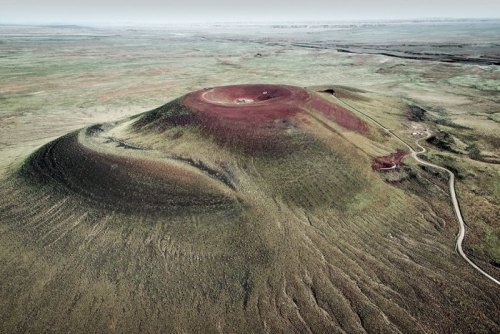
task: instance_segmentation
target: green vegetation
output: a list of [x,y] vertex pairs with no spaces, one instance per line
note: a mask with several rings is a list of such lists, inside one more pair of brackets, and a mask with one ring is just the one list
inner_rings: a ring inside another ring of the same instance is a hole
[[418,106],[414,105],[409,105],[409,120],[414,121],[424,121],[426,118],[426,113],[427,111]]
[[476,144],[474,143],[467,147],[468,155],[471,159],[478,160],[480,160],[481,156],[481,154],[480,150]]
[[436,124],[441,125],[448,127],[459,129],[470,129],[470,128],[457,124],[451,120],[447,118],[439,118],[435,120],[435,122]]

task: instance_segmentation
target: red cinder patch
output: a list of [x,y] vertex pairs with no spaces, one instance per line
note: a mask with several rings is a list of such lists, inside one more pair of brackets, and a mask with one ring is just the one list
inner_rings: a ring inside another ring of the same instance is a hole
[[349,111],[345,109],[338,105],[334,104],[320,96],[314,95],[311,100],[310,104],[312,108],[324,114],[328,118],[334,120],[338,124],[347,129],[359,132],[363,134],[368,133],[368,127],[367,123],[353,114]]
[[262,123],[268,123],[278,119],[288,118],[301,111],[300,109],[309,98],[309,93],[303,89],[296,87],[280,85],[274,85],[255,84],[251,85],[245,85],[225,86],[207,89],[194,92],[187,95],[182,102],[184,106],[201,114],[205,117],[214,119],[218,121],[223,121],[232,122],[231,125],[238,123],[243,123],[257,126]]
[[[291,135],[285,130],[297,127],[299,118],[308,118],[307,111],[320,112],[340,125],[348,129],[364,133],[368,131],[367,124],[347,110],[342,108],[312,92],[299,87],[283,85],[257,84],[247,84],[210,88],[196,91],[185,96],[180,103],[189,110],[190,114],[168,116],[157,126],[160,130],[169,128],[173,126],[181,126],[191,124],[199,126],[200,130],[211,136],[221,144],[230,146],[249,152],[262,152],[275,153],[289,151],[293,148],[287,139]],[[138,122],[149,123],[155,120],[156,114],[142,117]]]
[[374,158],[372,165],[372,169],[382,171],[395,169],[399,167],[403,158],[408,154],[408,152],[404,150],[399,150],[399,148],[396,152],[391,154],[387,156],[378,157]]
[[246,85],[225,86],[201,90],[188,94],[181,103],[196,114],[196,123],[220,142],[227,144],[233,144],[248,151],[263,150],[275,151],[286,130],[290,125],[290,119],[302,111],[302,107],[309,98],[309,93],[304,89],[297,87],[281,85],[250,84]]

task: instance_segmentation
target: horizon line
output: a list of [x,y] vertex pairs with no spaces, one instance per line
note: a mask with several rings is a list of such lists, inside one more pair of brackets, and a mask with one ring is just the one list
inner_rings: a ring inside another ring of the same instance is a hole
[[500,20],[500,17],[417,17],[413,18],[385,18],[375,19],[377,18],[364,19],[360,18],[356,19],[299,19],[257,20],[221,20],[217,21],[205,20],[196,20],[176,21],[170,20],[169,22],[159,21],[138,21],[132,20],[99,22],[101,21],[54,21],[50,20],[32,21],[2,21],[0,18],[0,26],[6,26],[10,25],[19,26],[77,26],[81,27],[104,26],[159,26],[182,25],[199,25],[203,24],[218,25],[231,24],[235,25],[242,24],[242,25],[249,24],[257,25],[272,24],[338,24],[361,23],[401,23],[424,22],[431,22],[487,21],[491,21]]

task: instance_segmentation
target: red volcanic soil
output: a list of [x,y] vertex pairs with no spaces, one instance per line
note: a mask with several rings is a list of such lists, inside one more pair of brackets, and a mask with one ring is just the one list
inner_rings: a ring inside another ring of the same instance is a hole
[[391,154],[387,156],[378,157],[374,158],[374,160],[372,164],[372,169],[375,170],[387,170],[394,169],[400,166],[402,160],[408,153],[407,151],[401,150],[398,149],[396,152]]
[[213,137],[217,142],[252,153],[259,152],[276,153],[290,150],[289,132],[285,130],[299,127],[299,122],[296,115],[309,113],[309,111],[321,113],[347,129],[364,133],[369,129],[367,124],[347,110],[323,98],[317,94],[298,87],[283,85],[257,84],[246,84],[209,88],[193,92],[180,99],[180,104],[187,110],[182,113],[164,113],[159,109],[148,114],[137,121],[137,125],[144,126],[154,122],[161,131],[174,126],[180,126],[192,124],[200,127],[201,131]]
[[365,134],[368,132],[368,127],[367,123],[353,114],[349,111],[343,108],[338,105],[334,104],[318,95],[316,95],[311,98],[310,104],[312,108],[321,112],[328,118],[334,120],[338,124],[347,129],[359,132]]
[[265,151],[273,152],[282,151],[286,147],[279,147],[285,136],[285,130],[293,124],[293,117],[302,111],[305,103],[309,100],[310,94],[304,89],[297,87],[278,85],[252,84],[254,85],[243,85],[227,86],[205,89],[188,94],[182,101],[182,105],[194,112],[197,123],[218,141],[227,144],[232,144],[243,149],[248,152]]
[[208,119],[226,122],[230,125],[244,124],[265,127],[265,123],[272,122],[277,119],[285,119],[290,117],[301,111],[301,108],[309,98],[309,93],[305,90],[298,87],[275,85],[254,84],[252,85],[246,85],[224,86],[197,91],[187,95],[182,103],[186,107],[200,113]]
[[345,128],[363,133],[367,132],[368,126],[364,121],[354,115],[349,111],[333,103],[314,93],[310,93],[303,89],[298,87],[278,85],[251,84],[253,85],[241,85],[217,87],[199,91],[188,94],[183,102],[184,106],[202,113],[209,118],[215,118],[219,123],[223,119],[233,125],[243,122],[246,126],[251,125],[263,127],[267,127],[265,123],[273,122],[278,119],[285,119],[291,117],[307,108],[319,111]]

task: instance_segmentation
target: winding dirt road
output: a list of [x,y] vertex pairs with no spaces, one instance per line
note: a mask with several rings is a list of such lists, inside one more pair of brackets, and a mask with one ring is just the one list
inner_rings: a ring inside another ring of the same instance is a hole
[[461,212],[455,190],[455,174],[448,169],[428,162],[419,158],[418,155],[425,153],[426,149],[418,143],[422,139],[426,139],[430,137],[431,133],[427,132],[427,136],[416,141],[415,144],[422,150],[418,151],[418,152],[412,149],[412,156],[415,160],[421,164],[438,169],[445,171],[449,174],[449,187],[452,201],[455,213],[459,222],[459,231],[456,242],[456,249],[461,256],[475,269],[485,276],[498,285],[500,285],[500,281],[496,279],[484,271],[479,267],[469,258],[467,256],[463,250],[462,245],[465,235],[465,224]]
[[426,130],[427,136],[419,139],[415,143],[420,149],[420,151],[416,151],[406,142],[392,131],[370,116],[347,103],[337,97],[334,97],[339,101],[353,110],[363,115],[376,123],[381,128],[389,133],[411,150],[411,156],[419,163],[434,168],[445,171],[449,174],[449,188],[454,210],[459,223],[459,230],[456,242],[456,249],[465,261],[476,270],[496,284],[500,286],[500,281],[488,274],[478,266],[467,256],[463,250],[462,245],[465,235],[465,225],[455,190],[455,175],[447,168],[433,164],[419,158],[418,155],[426,153],[426,149],[418,142],[423,139],[427,139],[431,136],[430,132]]

